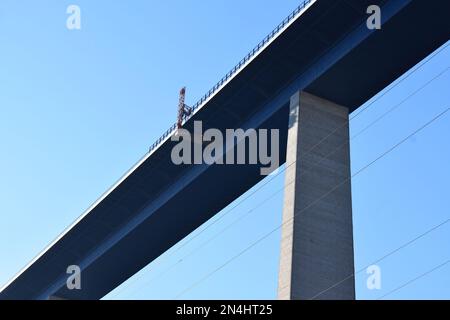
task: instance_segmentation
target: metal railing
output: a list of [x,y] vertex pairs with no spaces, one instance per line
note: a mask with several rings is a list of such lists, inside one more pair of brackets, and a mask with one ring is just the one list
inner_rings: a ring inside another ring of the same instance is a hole
[[[190,115],[183,120],[187,121],[201,105],[215,93],[226,82],[233,76],[250,60],[271,40],[289,23],[313,0],[304,0],[301,4],[260,42],[254,49],[250,52],[230,71],[212,88],[199,100],[192,106],[192,111]],[[152,151],[162,142],[177,129],[177,124],[175,123],[161,136],[150,146],[149,151],[150,153]]]

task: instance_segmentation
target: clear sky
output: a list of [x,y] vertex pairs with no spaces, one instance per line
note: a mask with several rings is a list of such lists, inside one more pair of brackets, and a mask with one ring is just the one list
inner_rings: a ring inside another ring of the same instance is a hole
[[[142,156],[148,148],[175,120],[179,88],[188,86],[187,103],[192,104],[206,92],[286,16],[300,3],[294,0],[199,1],[111,0],[1,0],[0,8],[0,284],[5,283],[74,220]],[[194,287],[192,285],[281,223],[282,193],[276,193],[282,186],[284,176],[280,174],[248,199],[228,213],[225,217],[184,246],[182,242],[107,296],[116,299],[227,298],[240,299],[274,299],[276,295],[280,235],[278,231]],[[450,217],[450,113],[445,115],[352,180],[356,270],[361,269]],[[444,48],[427,63],[373,103],[366,111],[351,121],[351,133],[355,134],[390,109],[396,108],[351,142],[352,170],[353,174],[422,125],[450,106],[450,48]],[[450,222],[378,263],[382,273],[382,290],[369,290],[366,286],[367,275],[364,270],[356,278],[357,298],[374,300],[450,259]],[[393,299],[450,299],[450,264],[385,297]],[[66,29],[66,7],[75,3],[81,7],[81,30]],[[412,97],[397,105],[414,92]]]

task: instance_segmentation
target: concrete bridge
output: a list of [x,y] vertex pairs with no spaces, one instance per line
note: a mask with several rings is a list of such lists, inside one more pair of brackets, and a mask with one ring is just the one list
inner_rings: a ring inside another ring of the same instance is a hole
[[[184,122],[183,128],[193,131],[193,121],[202,121],[204,128],[280,129],[280,163],[287,163],[279,284],[279,299],[308,299],[319,294],[318,299],[355,299],[353,272],[353,243],[348,122],[349,114],[450,39],[450,1],[400,0],[310,0],[303,3],[259,45],[195,105],[193,114]],[[264,178],[260,173],[261,165],[174,165],[170,156],[175,143],[169,138],[176,133],[175,125],[153,145],[148,153],[50,245],[1,289],[0,299],[47,299],[51,297],[66,299],[100,299],[155,259]],[[82,290],[68,290],[66,269],[70,265],[79,265],[82,271]],[[380,31],[367,28],[368,5],[378,5],[381,9],[382,24]],[[347,277],[345,281],[323,293],[319,293]],[[339,150],[331,156],[324,156],[340,145]]]

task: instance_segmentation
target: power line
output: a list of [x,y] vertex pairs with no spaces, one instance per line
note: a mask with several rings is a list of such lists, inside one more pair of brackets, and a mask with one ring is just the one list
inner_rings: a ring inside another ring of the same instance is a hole
[[[439,49],[427,58],[417,66],[404,77],[399,80],[394,84],[387,89],[367,105],[360,110],[357,114],[348,120],[341,126],[339,126],[334,130],[323,138],[309,149],[305,152],[308,154],[334,134],[338,131],[345,128],[350,122],[369,108],[376,102],[397,86],[416,72],[429,62],[438,54],[449,46],[450,42]],[[232,208],[220,216],[209,225],[207,226],[194,236],[189,239],[184,243],[179,246],[176,250],[178,250],[197,237],[203,232],[222,218],[261,189],[279,175],[285,171],[288,167],[288,166],[276,174],[271,179],[264,183]],[[448,71],[450,67],[447,67],[446,69],[434,77],[426,83],[411,94],[400,103],[395,106],[392,111],[398,107],[411,97],[416,94],[424,88],[443,74]],[[361,131],[365,131],[371,126],[380,120],[383,116],[382,116]],[[361,134],[363,132],[358,132],[352,139]],[[392,112],[391,111],[384,113],[384,117],[388,113]],[[289,166],[295,163],[294,160]]]
[[443,46],[430,55],[426,60],[421,63],[419,63],[419,65],[406,75],[400,79],[393,85],[388,88],[381,94],[377,98],[377,99],[371,102],[360,110],[359,112],[354,115],[351,119],[352,120],[357,117],[362,113],[380,98],[387,94],[389,92],[402,82],[407,79],[419,69],[421,68],[430,61],[438,54],[448,47],[450,44],[450,42],[449,42]]
[[283,188],[274,193],[256,206],[249,210],[244,214],[240,216],[231,223],[217,233],[213,236],[208,239],[185,255],[183,256],[176,262],[170,266],[165,270],[156,276],[152,278],[144,283],[137,289],[133,291],[133,294],[140,290],[153,281],[163,276],[172,270],[189,257],[200,250],[204,247],[209,244],[233,226],[242,220],[257,209],[270,200],[285,188]]
[[[278,176],[285,171],[292,165],[296,163],[296,160],[295,160],[274,175],[267,181],[238,203],[200,231],[177,248],[171,253],[172,255],[178,251],[183,247],[199,236],[208,229],[218,222],[261,189],[272,181]],[[250,210],[223,229],[216,235],[212,237],[183,257],[167,269],[172,270],[177,265],[215,239],[220,235],[254,211],[256,209],[282,191],[289,185],[295,182],[294,179],[275,192],[267,199]],[[450,68],[449,66],[421,86],[406,97],[401,101],[389,109],[359,132],[349,139],[352,140],[359,136],[386,116],[391,113],[438,78],[448,71]],[[320,164],[324,160],[328,158],[333,154],[349,143],[350,142],[345,142],[334,149],[329,153],[324,156],[320,156],[319,160],[313,164],[314,167]],[[348,123],[338,127],[305,152],[308,154],[327,139],[329,137],[338,130],[345,128]],[[162,273],[146,282],[146,284],[166,274],[169,271],[163,271]],[[300,175],[301,178],[307,171],[303,171]],[[118,292],[119,295],[125,288]],[[135,279],[134,283],[139,279]]]
[[438,78],[444,74],[449,71],[450,67],[447,67],[435,76],[418,88],[401,101],[392,108],[385,112],[367,125],[367,126],[360,130],[359,132],[352,136],[351,140],[355,138],[363,133],[368,129],[385,117],[387,115],[391,113],[397,109],[402,105],[409,99],[416,94],[421,91],[430,84]]
[[[170,254],[173,255],[183,247],[199,236],[230,213],[240,205],[255,194],[265,186],[274,180],[278,176],[285,171],[297,161],[295,160],[288,165],[255,190],[218,218],[208,225],[195,235],[183,243]],[[351,137],[350,140],[352,140],[359,136],[386,116],[391,113],[438,78],[448,71],[450,68],[449,66],[422,85],[398,103],[389,109],[359,132]],[[267,199],[248,211],[242,216],[231,223],[217,234],[201,245],[196,248],[169,267],[168,269],[171,270],[188,257],[196,252],[230,228],[251,213],[258,207],[259,207],[277,194],[284,190],[284,188],[296,181],[294,180],[284,185],[284,187],[278,190]],[[334,149],[329,153],[324,156],[320,156],[319,160],[313,164],[314,167],[320,164],[324,160],[328,158],[333,154],[349,143],[350,142],[345,142]],[[338,130],[345,128],[348,122],[342,126],[339,126],[324,138],[307,150],[305,154],[308,154]],[[147,284],[155,279],[168,273],[167,269],[157,276],[145,282]],[[125,287],[115,294],[115,297],[126,289]],[[132,283],[134,283],[142,277],[142,275],[139,277],[134,279]],[[308,172],[303,171],[300,176],[301,177]]]
[[[177,248],[174,252],[178,251],[179,249],[187,244],[197,237],[232,211],[237,207],[255,194],[265,186],[274,180],[278,176],[285,171],[292,165],[297,161],[294,161],[288,165],[277,173],[269,180],[264,183],[243,199],[233,207],[213,221],[198,233],[194,236],[189,239],[184,243]],[[450,67],[448,67],[435,76],[404,99],[399,103],[372,122],[358,133],[352,136],[350,140],[352,140],[364,132],[387,115],[392,112],[413,96],[422,90],[432,82],[445,73],[450,69]],[[338,131],[345,128],[349,123],[352,119],[356,118],[356,116],[351,119],[347,121],[341,126],[340,125],[305,152],[305,154],[309,154],[317,147]],[[383,96],[384,94],[378,97],[373,101],[365,108],[356,115],[358,115],[366,110]],[[432,59],[436,55],[433,55],[426,61],[407,76],[409,76],[420,68]],[[329,157],[333,153],[330,153],[318,160],[321,161]],[[396,86],[394,86],[389,89],[391,90]],[[341,145],[336,151],[344,145]],[[442,50],[449,45],[446,45]],[[400,81],[396,85],[402,82]]]
[[446,261],[433,268],[409,281],[399,286],[380,297],[378,298],[377,299],[377,300],[381,300],[387,296],[399,290],[428,275],[440,269],[446,265],[450,263],[450,259]]
[[[309,153],[335,133],[339,130],[345,128],[350,122],[361,114],[369,108],[376,102],[397,86],[416,72],[433,59],[437,55],[442,51],[448,47],[450,43],[448,43],[437,50],[418,65],[405,76],[400,79],[387,89],[381,94],[376,97],[368,104],[359,111],[356,115],[351,118],[344,124],[336,129],[326,136],[316,144],[309,149],[305,154]],[[276,174],[269,180],[265,182],[246,197],[229,210],[224,213],[214,220],[212,222],[190,238],[183,242],[176,248],[172,251],[171,256],[185,246],[222,219],[231,212],[239,206],[244,202],[250,198],[265,186],[274,180],[278,176],[284,172],[289,166],[295,163],[294,161],[282,170]],[[425,86],[445,72],[448,71],[448,67],[446,70],[434,78],[424,85]],[[140,277],[133,279],[133,282],[137,281]],[[421,88],[412,94],[415,95]],[[121,293],[125,288],[120,291],[117,294]],[[374,123],[368,126],[370,127],[376,123]],[[368,129],[367,126],[364,131]]]
[[[203,232],[204,230],[202,229],[198,234],[193,237],[189,239],[184,243],[183,243],[176,249],[173,252],[177,251],[182,247],[188,243],[194,239],[192,238],[196,238],[199,234]],[[326,9],[326,12],[322,13],[323,17],[329,10],[330,12],[331,8]],[[222,216],[215,220],[210,224],[214,224],[216,222],[214,221],[220,220]],[[320,57],[322,57],[324,56],[326,52],[320,55]],[[207,119],[210,119],[214,116],[211,116]],[[206,229],[210,226],[206,226],[205,229]],[[266,184],[264,184],[260,187],[262,187]],[[307,29],[310,30],[311,28],[311,27]],[[317,78],[319,76],[316,76],[316,80]],[[152,149],[152,148],[153,147],[149,148]]]
[[212,271],[186,289],[179,293],[175,298],[176,299],[184,294],[232,262],[237,259],[258,244],[267,238],[278,230],[284,225],[292,220],[298,215],[303,212],[310,208],[315,204],[333,192],[342,185],[352,179],[358,175],[363,172],[375,163],[396,149],[401,145],[430,125],[440,118],[450,110],[450,108],[448,108],[443,111],[437,115],[406,137],[383,153],[372,161],[363,167],[350,177],[345,179],[330,190],[294,214],[292,218],[290,218],[274,229],[267,233],[245,248],[236,255],[231,258],[217,268]]
[[[354,116],[350,118],[341,126],[339,126],[306,151],[306,155],[310,153],[335,133],[344,128],[353,120],[368,109],[389,92],[399,85],[401,83],[428,63],[441,52],[449,46],[450,42],[449,43],[441,47],[419,64],[406,75],[393,84],[381,94],[377,96]],[[211,222],[196,234],[180,244],[179,246],[172,251],[170,255],[172,255],[178,251],[222,219],[268,184],[294,164],[296,161],[292,162],[254,190],[247,196],[231,208]],[[403,104],[407,100],[416,94],[447,71],[450,67],[448,67],[424,84],[387,112],[386,112],[355,135],[350,138],[352,140],[364,132],[380,120]],[[319,164],[323,160],[327,158],[346,144],[344,144],[329,154],[319,160]],[[125,288],[116,293],[116,295],[122,292]],[[133,282],[137,281],[141,277],[137,277]]]
[[442,222],[430,228],[424,232],[412,239],[398,247],[371,263],[360,269],[355,273],[350,275],[343,279],[326,289],[313,296],[310,300],[313,300],[321,295],[353,277],[360,273],[364,271],[370,266],[376,264],[393,255],[399,251],[405,248],[414,243],[422,238],[447,224],[450,220],[450,219],[447,219]]

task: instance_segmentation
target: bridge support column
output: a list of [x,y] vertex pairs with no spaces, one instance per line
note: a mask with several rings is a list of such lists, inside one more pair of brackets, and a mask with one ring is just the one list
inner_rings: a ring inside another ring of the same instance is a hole
[[350,153],[349,141],[348,112],[347,108],[304,92],[299,92],[291,98],[286,166],[284,202],[278,292],[278,299],[355,299],[353,238],[351,192]]

